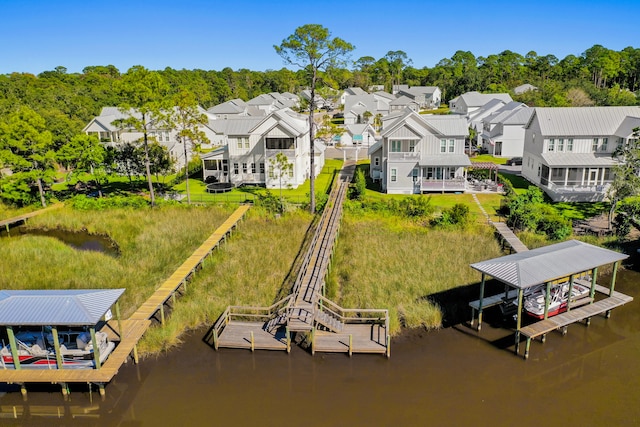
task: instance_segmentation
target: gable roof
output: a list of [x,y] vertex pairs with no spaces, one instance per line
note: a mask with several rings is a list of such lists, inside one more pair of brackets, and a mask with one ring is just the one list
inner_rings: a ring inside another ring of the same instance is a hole
[[104,315],[123,293],[126,289],[96,289],[94,290],[6,290],[0,291],[0,325],[19,326],[38,326],[42,325],[55,326],[59,325],[72,326],[87,326],[97,324]]
[[[459,116],[451,115],[421,115],[414,111],[407,108],[402,115],[387,128],[382,131],[382,136],[386,137],[403,125],[407,125],[413,130],[423,135],[427,134],[426,130],[429,129],[429,132],[444,136],[468,136],[468,127],[465,119]],[[417,126],[421,127],[421,130],[416,129]]]
[[510,95],[505,93],[493,93],[483,94],[476,91],[468,92],[449,102],[455,101],[456,102],[462,101],[469,107],[480,107],[486,104],[492,100],[497,99],[506,103],[513,101]]
[[527,125],[528,128],[536,118],[542,134],[552,136],[600,136],[615,135],[626,116],[635,117],[640,117],[640,107],[634,106],[625,106],[621,107],[536,107]]
[[575,240],[570,240],[564,242],[472,264],[472,268],[489,275],[508,285],[523,289],[574,274],[590,270],[597,267],[626,259],[629,255],[623,254]]

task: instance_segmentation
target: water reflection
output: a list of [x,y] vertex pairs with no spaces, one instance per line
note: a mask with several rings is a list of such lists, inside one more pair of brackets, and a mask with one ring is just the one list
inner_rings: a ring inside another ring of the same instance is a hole
[[[189,334],[180,348],[158,358],[123,367],[112,383],[106,387],[107,397],[102,402],[96,392],[89,393],[86,386],[73,386],[70,401],[65,402],[58,388],[44,387],[49,393],[30,392],[26,403],[17,391],[0,397],[0,417],[4,423],[52,425],[52,419],[73,420],[73,425],[280,425],[293,422],[309,425],[500,425],[539,426],[552,420],[555,425],[639,425],[640,371],[637,365],[640,346],[640,312],[637,301],[614,310],[610,319],[594,318],[589,327],[579,324],[569,326],[569,334],[551,333],[544,344],[535,341],[528,361],[513,355],[513,334],[494,323],[487,323],[480,334],[461,324],[433,332],[413,331],[393,340],[391,359],[375,355],[309,354],[295,346],[289,356],[284,352],[255,352],[225,349],[217,352],[201,341],[206,329]],[[639,273],[627,269],[618,274],[617,289],[638,299]]]

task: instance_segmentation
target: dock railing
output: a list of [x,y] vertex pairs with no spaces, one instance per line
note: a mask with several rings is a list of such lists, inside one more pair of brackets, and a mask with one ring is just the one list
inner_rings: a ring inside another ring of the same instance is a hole
[[368,323],[373,324],[384,324],[388,335],[389,318],[388,309],[346,309],[341,307],[332,301],[320,295],[316,303],[315,312],[323,312],[328,313],[342,322],[346,324],[364,324]]

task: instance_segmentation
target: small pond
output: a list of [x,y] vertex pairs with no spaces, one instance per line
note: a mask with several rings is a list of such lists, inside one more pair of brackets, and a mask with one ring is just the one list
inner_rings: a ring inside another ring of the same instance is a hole
[[79,231],[77,232],[57,229],[53,230],[33,229],[26,228],[23,224],[19,226],[10,228],[9,233],[4,228],[0,233],[0,239],[21,237],[23,235],[31,235],[53,237],[78,250],[87,251],[97,251],[112,256],[119,256],[119,250],[116,243],[107,236],[103,235],[92,235],[85,231]]

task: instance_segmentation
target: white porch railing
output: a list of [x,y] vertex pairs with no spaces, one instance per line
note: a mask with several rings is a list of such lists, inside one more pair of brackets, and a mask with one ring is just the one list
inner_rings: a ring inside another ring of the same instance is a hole
[[462,178],[455,178],[453,179],[446,179],[442,180],[432,179],[423,179],[420,184],[421,191],[465,191],[467,187],[467,181]]
[[389,160],[392,161],[414,161],[419,160],[421,155],[420,152],[416,151],[414,152],[390,152],[389,155]]
[[602,185],[559,185],[552,182],[548,182],[548,188],[557,193],[569,192],[570,193],[576,192],[587,193],[606,193],[611,183],[606,183]]

